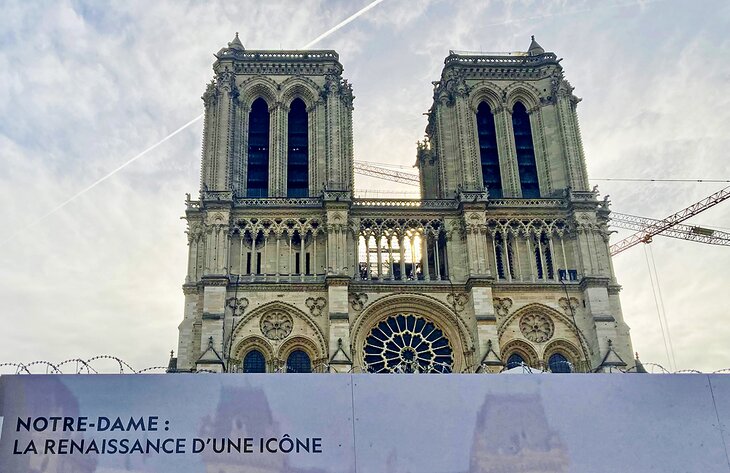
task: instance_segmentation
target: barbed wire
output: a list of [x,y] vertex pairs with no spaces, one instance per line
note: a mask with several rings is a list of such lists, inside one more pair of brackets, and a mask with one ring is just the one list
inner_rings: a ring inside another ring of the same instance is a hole
[[[142,374],[154,372],[166,372],[169,366],[155,366],[149,367],[139,370],[134,369],[129,363],[118,357],[111,355],[97,355],[85,360],[81,358],[71,358],[56,364],[46,360],[38,360],[30,362],[8,362],[0,363],[0,374],[109,374],[113,373],[122,374]],[[114,368],[103,366],[104,362],[112,361]]]
[[[21,362],[6,362],[0,363],[0,374],[105,374],[148,374],[169,372],[202,373],[217,373],[217,371],[206,369],[176,370],[166,366],[152,366],[137,370],[121,358],[111,355],[96,355],[86,360],[79,358],[70,358],[59,363],[55,363],[45,360],[37,360],[25,363]],[[660,364],[649,362],[644,362],[630,367],[609,367],[608,372],[660,374],[730,374],[730,367],[708,372],[695,369],[683,369],[672,372]],[[327,363],[321,363],[313,366],[312,373],[370,373],[367,366],[352,365],[346,370],[338,371],[337,367]],[[483,364],[464,368],[459,373],[466,374],[477,374],[495,372],[494,368]],[[507,371],[511,368],[522,367],[525,374],[545,373],[541,369],[524,365],[502,366],[495,371],[501,373]],[[561,362],[556,364],[565,363],[564,370],[553,368],[556,372],[578,373],[570,362]],[[273,373],[284,373],[294,371],[290,366],[282,366]],[[447,374],[451,372],[442,367],[442,370],[431,370],[431,372]],[[113,361],[113,368],[101,366],[105,362]],[[409,373],[407,369],[397,369],[395,373]],[[242,373],[242,369],[234,369],[227,373]]]

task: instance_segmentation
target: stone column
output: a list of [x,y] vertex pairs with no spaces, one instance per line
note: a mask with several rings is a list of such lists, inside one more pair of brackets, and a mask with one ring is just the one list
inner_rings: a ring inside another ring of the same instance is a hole
[[428,262],[428,237],[425,228],[421,236],[422,248],[422,270],[424,277],[424,281],[430,281],[430,274]]
[[400,275],[399,280],[407,280],[406,274],[405,257],[405,250],[404,246],[405,242],[405,235],[406,234],[402,233],[398,235],[399,246],[399,250],[400,262],[399,260],[400,268]]
[[377,257],[377,266],[378,264],[377,274],[378,280],[383,280],[382,267],[383,266],[382,259],[382,234],[378,231],[376,235]]
[[512,111],[502,107],[494,111],[495,124],[500,164],[500,170],[504,197],[522,197],[521,191],[512,123]]
[[435,266],[436,280],[441,280],[440,264],[439,259],[439,234],[437,233],[434,238],[434,258]]
[[269,162],[269,197],[286,197],[286,169],[284,165],[286,157],[286,150],[287,128],[288,122],[287,109],[279,101],[270,106],[270,139]]
[[572,89],[566,81],[563,81],[560,86],[557,100],[558,122],[561,137],[566,158],[566,165],[570,188],[575,191],[585,191],[589,190],[585,161],[578,123],[577,117],[575,111],[579,99],[572,94]]

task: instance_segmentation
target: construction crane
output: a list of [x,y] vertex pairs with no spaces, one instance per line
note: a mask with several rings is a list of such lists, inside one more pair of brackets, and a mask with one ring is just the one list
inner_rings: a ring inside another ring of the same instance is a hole
[[396,171],[385,167],[372,164],[367,162],[354,160],[354,168],[355,172],[365,175],[373,177],[392,181],[414,186],[419,186],[419,177],[415,174]]
[[[730,185],[722,190],[664,219],[660,220],[615,212],[611,212],[611,222],[612,226],[636,231],[636,233],[610,246],[611,255],[615,255],[641,242],[649,243],[652,237],[657,235],[716,245],[730,246],[730,233],[717,231],[697,226],[682,225],[681,222],[690,218],[730,197]],[[397,171],[373,163],[355,160],[354,165],[355,172],[360,174],[413,186],[419,186],[419,177],[415,174]]]
[[[730,246],[730,233],[715,230],[703,227],[677,224],[661,232],[659,235],[664,236],[709,244],[725,246]],[[661,220],[621,213],[612,211],[610,215],[612,226],[632,230],[639,232],[644,231],[651,226],[660,224]]]
[[640,243],[649,243],[653,236],[660,234],[682,222],[722,202],[730,197],[730,185],[721,190],[677,212],[669,216],[650,225],[628,237],[610,246],[610,253],[612,256],[617,254]]

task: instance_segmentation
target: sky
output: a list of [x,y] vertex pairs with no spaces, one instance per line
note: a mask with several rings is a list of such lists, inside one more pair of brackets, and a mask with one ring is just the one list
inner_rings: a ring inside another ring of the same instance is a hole
[[[370,3],[366,1],[172,2],[0,1],[0,199],[0,243],[0,362],[60,361],[106,354],[119,357],[136,369],[164,365],[177,344],[177,326],[184,316],[182,286],[186,269],[187,243],[183,219],[185,194],[198,192],[202,127],[200,120],[48,216],[50,211],[202,113],[201,96],[212,76],[213,55],[238,33],[249,49],[298,49]],[[416,140],[422,139],[433,88],[449,50],[525,51],[533,34],[543,47],[563,58],[564,73],[582,99],[578,111],[589,174],[593,178],[680,178],[730,179],[730,39],[730,3],[719,1],[687,2],[678,0],[636,1],[468,2],[386,0],[311,47],[337,50],[356,97],[353,116],[355,159],[413,166]],[[730,249],[657,236],[652,244],[636,246],[614,258],[624,315],[641,360],[670,368],[709,371],[730,368],[728,294]],[[722,188],[724,184],[595,182],[617,211],[660,219]],[[676,363],[668,360],[647,265],[648,248],[653,255]],[[730,231],[730,203],[724,202],[688,222]],[[356,189],[382,191],[395,188],[387,182],[357,176]],[[618,229],[611,242],[631,233]]]

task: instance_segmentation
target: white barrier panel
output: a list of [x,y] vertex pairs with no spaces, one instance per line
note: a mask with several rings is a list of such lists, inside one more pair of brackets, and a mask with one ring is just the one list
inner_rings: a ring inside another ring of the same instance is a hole
[[533,472],[730,472],[730,375],[535,375],[513,376],[487,375],[177,375],[21,375],[0,377],[0,473],[29,472],[268,472],[315,473],[335,472],[382,473]]

